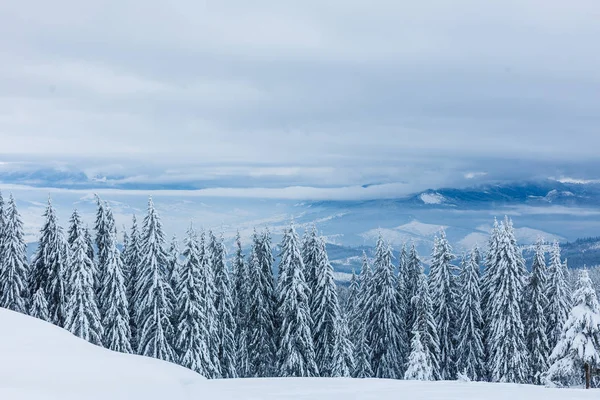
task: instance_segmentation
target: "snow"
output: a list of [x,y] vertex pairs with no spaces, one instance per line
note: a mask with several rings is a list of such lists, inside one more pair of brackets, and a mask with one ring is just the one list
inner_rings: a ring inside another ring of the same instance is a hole
[[396,400],[400,399],[421,400],[506,400],[534,400],[538,399],[551,400],[573,400],[598,399],[599,390],[569,389],[553,389],[532,385],[498,384],[475,382],[428,382],[374,379],[324,378],[273,378],[269,379],[212,380],[202,384],[198,392],[202,394],[202,399],[237,400],[282,400],[346,400],[350,399],[373,400]]
[[445,202],[445,200],[444,196],[438,193],[434,192],[432,193],[422,193],[419,197],[423,203],[428,204],[441,204]]
[[23,400],[53,399],[68,400],[127,400],[136,398],[146,400],[189,399],[191,384],[203,384],[205,379],[196,373],[173,364],[139,356],[116,353],[93,345],[74,336],[65,330],[31,317],[4,309],[0,309],[0,399]]

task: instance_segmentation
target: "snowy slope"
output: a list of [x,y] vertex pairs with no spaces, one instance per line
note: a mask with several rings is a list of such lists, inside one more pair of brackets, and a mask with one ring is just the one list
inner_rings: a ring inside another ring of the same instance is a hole
[[572,400],[599,399],[600,390],[568,389],[552,389],[530,385],[451,382],[422,382],[367,379],[319,379],[307,378],[295,379],[280,379],[252,379],[207,381],[202,387],[206,394],[204,398],[224,400],[324,400],[397,400],[401,399],[420,400],[535,400],[539,399],[550,400]]
[[177,400],[190,398],[190,384],[196,384],[196,391],[206,380],[195,373],[173,364],[139,356],[116,353],[90,344],[57,327],[31,317],[0,308],[0,399],[21,400],[56,399],[65,400],[126,400],[133,399],[156,400],[172,399]]

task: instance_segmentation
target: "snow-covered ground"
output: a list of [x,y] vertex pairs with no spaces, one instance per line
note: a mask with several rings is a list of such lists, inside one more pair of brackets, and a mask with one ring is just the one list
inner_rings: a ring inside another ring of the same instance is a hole
[[53,325],[31,317],[0,308],[0,399],[5,400],[108,400],[125,400],[140,399],[146,400],[189,399],[193,384],[195,392],[206,380],[194,372],[173,364],[139,356],[116,353],[90,344]]
[[463,400],[468,399],[509,400],[562,400],[597,399],[600,394],[599,390],[568,389],[551,389],[526,385],[450,382],[415,382],[411,381],[338,379],[261,379],[207,380],[192,372],[172,364],[133,355],[118,354],[90,344],[55,326],[33,318],[0,308],[0,399],[19,400],[128,400],[132,399],[149,400],[339,400],[369,399],[386,400],[409,399]]

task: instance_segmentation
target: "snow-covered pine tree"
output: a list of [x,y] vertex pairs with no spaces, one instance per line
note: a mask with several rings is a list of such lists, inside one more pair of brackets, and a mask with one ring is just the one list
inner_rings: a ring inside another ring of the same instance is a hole
[[[334,272],[327,255],[325,241],[321,238],[317,238],[315,256],[316,266],[314,270],[314,291],[311,296],[312,300],[310,305],[312,320],[312,331],[315,354],[315,360],[321,377],[342,376],[348,376],[352,365],[347,365],[347,343],[346,331],[342,325],[341,314],[336,286],[334,280]],[[338,375],[347,371],[348,375]]]
[[348,330],[347,319],[342,316],[338,320],[336,327],[337,333],[334,338],[335,340],[333,354],[334,354],[331,372],[331,377],[350,377],[355,369],[354,356],[354,349],[352,341],[350,339],[350,335]]
[[481,281],[482,309],[484,319],[486,327],[486,332],[483,333],[487,335],[490,332],[487,332],[489,317],[488,313],[490,310],[489,303],[490,293],[492,289],[491,284],[492,277],[495,276],[495,269],[499,263],[501,228],[496,218],[494,218],[493,226],[490,233],[485,260],[485,269],[482,276]]
[[354,344],[357,344],[358,333],[363,324],[359,307],[360,291],[359,279],[353,268],[348,290],[348,294],[346,302],[345,313],[347,317],[349,331],[353,333],[351,339]]
[[541,375],[546,371],[548,367],[547,363],[550,351],[547,336],[547,322],[545,312],[548,306],[548,300],[546,296],[547,280],[547,274],[543,239],[539,238],[535,247],[535,253],[530,274],[527,285],[525,288],[525,305],[524,316],[526,343],[530,356],[530,373],[529,382],[536,384],[543,384]]
[[397,300],[396,284],[392,260],[393,256],[391,246],[383,240],[381,234],[377,242],[372,283],[373,289],[370,294],[371,297],[368,302],[369,310],[366,314],[368,318],[367,323],[367,335],[372,352],[372,367],[376,378],[400,379],[403,375],[406,358],[406,343],[402,342],[400,315]]
[[46,300],[44,292],[41,287],[33,296],[31,303],[29,307],[29,316],[40,319],[49,322],[48,304]]
[[170,243],[169,247],[167,251],[167,275],[169,283],[173,289],[177,287],[179,278],[181,263],[180,261],[181,253],[178,240],[176,235],[174,235]]
[[[274,336],[275,332],[273,308],[272,274],[269,267],[269,273],[265,275],[265,270],[261,261],[261,256],[266,264],[269,260],[264,260],[269,254],[261,254],[265,248],[265,236],[259,237],[255,232],[253,236],[253,243],[248,262],[249,280],[247,321],[248,371],[248,377],[265,377],[274,375],[275,354],[276,348]],[[270,244],[268,244],[270,252]]]
[[236,331],[235,335],[236,341],[236,370],[239,377],[245,377],[249,375],[248,352],[248,327],[249,295],[250,275],[248,269],[248,265],[245,261],[242,246],[240,234],[238,230],[235,241],[236,247],[235,256],[233,262],[233,276],[234,288],[233,292],[234,302],[234,319],[236,322]]
[[93,264],[87,254],[87,245],[85,241],[85,232],[77,211],[75,210],[71,219],[74,223],[73,230],[73,241],[70,248],[69,257],[65,277],[68,283],[68,302],[66,308],[66,315],[65,328],[75,335],[96,345],[102,345],[103,329],[93,285]]
[[137,327],[136,323],[137,317],[137,312],[140,308],[138,301],[139,299],[136,288],[138,280],[138,273],[142,256],[141,253],[141,241],[136,219],[135,214],[132,218],[132,225],[129,237],[129,241],[125,257],[124,270],[126,273],[126,283],[127,297],[129,308],[131,341],[132,349],[137,352]]
[[110,235],[110,240],[105,243],[105,269],[100,287],[100,296],[99,300],[102,318],[102,323],[104,330],[103,342],[105,347],[111,350],[124,353],[132,353],[129,309],[122,257],[117,247],[117,241],[116,234],[113,230]]
[[235,335],[236,327],[234,317],[234,304],[231,290],[232,286],[228,268],[226,264],[226,251],[223,241],[223,235],[217,238],[211,233],[211,241],[210,245],[212,254],[213,268],[215,272],[215,306],[218,317],[216,321],[217,325],[217,339],[219,343],[219,358],[221,369],[221,374],[223,378],[237,378],[236,363],[236,344]]
[[180,278],[175,290],[178,295],[177,305],[178,309],[178,315],[176,347],[180,355],[178,361],[181,365],[197,372],[206,377],[218,376],[218,371],[209,353],[209,322],[206,315],[207,303],[213,303],[210,299],[202,296],[201,267],[200,248],[196,232],[190,227],[187,233],[183,255],[185,259],[182,265]]
[[305,270],[300,249],[300,241],[293,224],[284,231],[281,247],[278,283],[278,299],[277,320],[279,324],[279,346],[277,355],[280,377],[309,377],[318,376],[319,372],[315,360],[315,355],[311,329],[312,321],[311,321],[309,301],[310,291],[306,283],[304,275]]
[[600,368],[600,306],[587,270],[580,270],[578,280],[577,289],[573,295],[573,307],[566,322],[562,328],[561,337],[550,357],[550,367],[545,377],[546,383],[562,386],[582,385],[584,376],[584,364],[588,363],[592,368]]
[[546,297],[548,301],[547,307],[545,312],[547,320],[547,336],[550,350],[554,348],[561,336],[563,326],[568,316],[571,306],[571,295],[568,280],[568,271],[565,264],[561,261],[561,252],[559,244],[556,240],[551,249],[546,292]]
[[406,380],[415,380],[428,381],[433,380],[432,366],[431,366],[429,358],[421,340],[420,334],[417,330],[413,335],[411,342],[411,351],[408,359],[407,368],[403,378]]
[[447,380],[455,379],[456,375],[455,344],[455,338],[457,334],[457,303],[458,291],[454,268],[450,262],[455,258],[452,253],[452,249],[446,238],[445,232],[442,228],[438,237],[435,238],[429,277],[429,286],[437,329],[440,340],[440,353],[439,357],[440,367],[440,379]]
[[403,244],[399,257],[398,273],[396,282],[396,288],[399,317],[400,319],[400,328],[401,342],[407,344],[405,347],[407,357],[410,350],[408,345],[409,341],[409,327],[406,325],[407,323],[409,308],[409,302],[410,300],[408,296],[407,286],[408,278],[408,255],[405,244],[404,246]]
[[370,378],[374,376],[371,364],[372,351],[368,343],[366,335],[366,328],[363,326],[359,331],[355,333],[354,356],[354,368],[352,373],[352,377],[357,378]]
[[91,234],[89,229],[86,225],[85,232],[85,239],[87,247],[87,251],[88,257],[91,259],[94,264],[94,271],[95,276],[97,276],[98,270],[97,265],[95,262],[94,246]]
[[48,305],[49,316],[51,322],[60,327],[64,327],[66,315],[65,308],[67,304],[65,274],[66,265],[68,258],[68,244],[64,236],[62,228],[59,226],[55,210],[52,206],[50,198],[44,214],[45,220],[44,224],[40,232],[40,237],[37,250],[32,261],[29,286],[31,297],[41,288],[44,292]]
[[28,292],[27,283],[28,276],[27,255],[26,245],[24,239],[23,224],[14,199],[11,194],[5,211],[0,212],[6,215],[3,223],[2,232],[4,236],[1,241],[0,276],[0,306],[17,312],[26,313],[27,309]]
[[203,231],[200,235],[200,241],[199,245],[200,251],[200,269],[199,273],[200,289],[200,297],[205,299],[203,307],[207,323],[206,327],[209,333],[208,338],[208,355],[212,361],[213,368],[210,371],[211,375],[206,376],[212,379],[221,378],[221,365],[219,357],[219,352],[218,327],[217,320],[219,317],[216,310],[215,294],[215,275],[214,275],[212,255],[210,247],[210,243],[207,243],[206,235]]
[[523,297],[524,278],[526,273],[521,251],[516,244],[512,223],[507,217],[500,228],[497,264],[493,265],[488,283],[489,330],[488,337],[488,364],[490,369],[491,381],[496,382],[525,383],[528,379],[529,358],[524,338],[525,331],[522,319],[521,301]]
[[104,275],[106,268],[106,262],[107,256],[106,248],[111,239],[110,238],[115,225],[108,204],[100,199],[100,198],[97,194],[95,195],[97,207],[96,219],[94,228],[96,233],[95,241],[98,254],[97,261],[96,275],[94,277],[94,283],[97,293],[99,294],[101,282],[104,282]]
[[[320,266],[320,246],[316,226],[312,224],[312,227],[306,230],[302,242],[302,256],[305,268],[304,273],[307,285],[310,291],[309,301],[310,305],[314,302],[312,297],[317,283],[317,270]],[[311,308],[311,315],[314,320],[314,316]]]
[[440,380],[439,367],[439,358],[440,350],[439,337],[437,331],[437,325],[433,313],[432,304],[429,291],[429,286],[422,265],[419,264],[419,277],[417,285],[417,294],[412,298],[412,302],[415,312],[415,318],[412,333],[413,338],[416,331],[420,334],[420,339],[427,357],[431,366],[432,376],[434,380]]
[[463,374],[473,381],[483,380],[486,376],[485,367],[485,349],[483,343],[483,320],[481,308],[480,273],[479,268],[479,252],[477,246],[472,251],[469,256],[463,256],[460,279],[459,322],[459,330],[457,348],[457,370],[459,374]]
[[414,243],[412,243],[406,259],[406,279],[405,283],[406,285],[407,301],[406,322],[407,336],[412,338],[412,332],[416,317],[416,309],[415,303],[413,300],[419,289],[420,276],[422,272],[422,265]]
[[148,213],[144,220],[144,226],[141,245],[141,259],[137,273],[136,292],[137,299],[135,301],[139,307],[136,317],[136,324],[138,331],[138,354],[169,361],[175,361],[175,355],[172,345],[173,329],[170,318],[171,314],[172,299],[174,295],[167,281],[166,272],[166,257],[164,249],[165,240],[161,221],[150,197],[148,204]]

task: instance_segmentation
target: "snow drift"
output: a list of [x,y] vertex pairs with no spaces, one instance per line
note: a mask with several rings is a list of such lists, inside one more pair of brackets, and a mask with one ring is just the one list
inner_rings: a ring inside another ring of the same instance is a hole
[[[45,399],[76,400],[99,399],[124,400],[137,399],[152,400],[200,398],[189,391],[192,384],[202,385],[206,380],[198,374],[177,365],[145,357],[117,353],[96,346],[74,336],[68,332],[49,323],[21,314],[0,308],[0,399],[21,400]],[[197,393],[200,386],[194,385]]]

